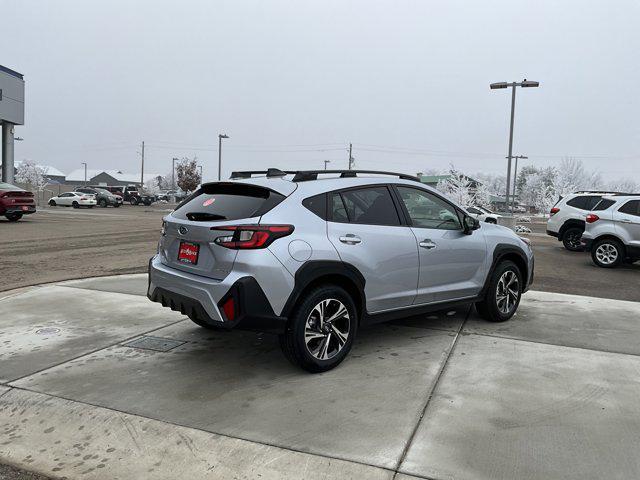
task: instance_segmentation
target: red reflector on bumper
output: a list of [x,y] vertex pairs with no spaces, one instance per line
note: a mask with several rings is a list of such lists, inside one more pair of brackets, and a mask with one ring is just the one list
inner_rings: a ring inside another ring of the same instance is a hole
[[222,308],[226,317],[227,321],[233,321],[235,317],[235,305],[234,298],[230,297],[223,303]]

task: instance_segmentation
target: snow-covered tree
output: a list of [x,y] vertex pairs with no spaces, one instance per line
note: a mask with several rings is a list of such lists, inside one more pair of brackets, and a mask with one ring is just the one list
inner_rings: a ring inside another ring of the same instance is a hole
[[195,190],[201,182],[201,177],[198,171],[197,158],[190,159],[185,156],[180,162],[176,164],[176,174],[177,184],[184,192],[191,192]]
[[491,193],[488,187],[483,183],[479,183],[476,188],[472,190],[472,204],[481,206],[485,207],[489,207],[491,202]]
[[32,160],[24,160],[18,164],[16,169],[15,178],[17,182],[26,184],[38,191],[42,191],[48,182],[45,176],[46,172],[43,168],[37,165]]
[[436,186],[436,189],[443,193],[454,201],[460,205],[469,205],[473,204],[473,196],[470,179],[456,169],[452,166],[449,175],[446,179],[440,180]]

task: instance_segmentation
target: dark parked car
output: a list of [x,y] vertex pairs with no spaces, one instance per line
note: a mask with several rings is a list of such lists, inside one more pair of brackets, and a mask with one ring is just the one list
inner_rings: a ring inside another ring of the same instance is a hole
[[35,213],[36,209],[33,193],[22,189],[14,185],[0,182],[0,215],[4,215],[9,221],[18,221],[23,215]]
[[76,189],[77,193],[78,192],[94,195],[97,201],[97,205],[104,208],[110,205],[117,208],[121,206],[123,202],[122,196],[113,194],[109,191],[102,188],[94,187],[81,187]]

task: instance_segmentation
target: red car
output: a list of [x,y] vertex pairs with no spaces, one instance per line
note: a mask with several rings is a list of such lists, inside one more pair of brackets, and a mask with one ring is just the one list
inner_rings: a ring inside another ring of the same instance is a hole
[[4,215],[9,221],[18,221],[23,215],[35,213],[36,209],[33,193],[22,189],[14,185],[0,182],[0,215]]

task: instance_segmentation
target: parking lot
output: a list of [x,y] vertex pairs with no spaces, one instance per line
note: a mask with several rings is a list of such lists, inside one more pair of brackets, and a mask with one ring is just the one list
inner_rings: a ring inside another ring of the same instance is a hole
[[[611,271],[594,267],[586,254],[566,252],[556,240],[545,235],[542,220],[531,224],[536,260],[534,290],[525,295],[516,317],[503,325],[481,321],[473,309],[440,312],[362,330],[349,360],[336,370],[319,375],[306,374],[285,362],[274,336],[244,332],[206,332],[181,315],[147,301],[144,268],[154,249],[166,205],[90,210],[46,209],[16,224],[2,223],[0,262],[8,267],[3,272],[0,301],[4,327],[0,335],[0,424],[0,458],[4,463],[58,478],[169,478],[202,476],[216,471],[216,478],[395,478],[399,479],[636,478],[640,474],[638,425],[640,310],[636,264]],[[7,478],[30,478],[1,467]]]
[[[124,205],[120,208],[82,210],[60,207],[53,208],[43,207],[35,214],[12,225],[0,218],[0,262],[4,266],[0,278],[0,291],[36,284],[69,279],[142,272],[146,271],[148,260],[155,252],[162,218],[172,208],[166,204],[155,204],[150,207]],[[533,231],[530,237],[535,251],[536,263],[534,289],[543,291],[635,301],[640,301],[637,279],[640,272],[640,263],[609,270],[595,267],[587,254],[567,252],[556,239],[545,234],[544,219],[534,219],[534,223],[528,224]]]

